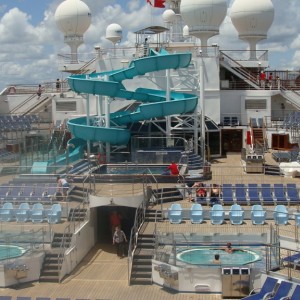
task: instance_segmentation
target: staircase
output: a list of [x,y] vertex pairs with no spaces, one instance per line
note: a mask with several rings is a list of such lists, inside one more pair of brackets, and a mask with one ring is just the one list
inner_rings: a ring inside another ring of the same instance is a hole
[[[152,285],[152,261],[154,250],[154,246],[155,238],[153,234],[145,234],[141,233],[143,234],[139,234],[137,242],[136,249],[134,253],[132,267],[130,282],[131,285]],[[155,222],[155,218],[156,210],[147,209],[145,215],[145,222]],[[161,218],[161,212],[160,211],[156,217]]]
[[87,211],[87,209],[85,208],[71,208],[69,212],[68,219],[68,221],[84,221],[86,217]]
[[86,193],[88,192],[88,190],[87,188],[83,188],[78,186],[75,186],[70,192],[68,196],[69,201],[73,201],[83,203],[86,197]]
[[46,253],[42,267],[41,274],[39,280],[41,282],[59,282],[59,262],[58,260],[59,258],[57,253]]
[[154,190],[152,190],[152,199],[154,198],[156,203],[165,203],[183,200],[183,197],[179,190],[175,187],[171,187],[169,188],[165,188]]
[[46,252],[44,260],[42,267],[41,274],[39,280],[41,282],[59,282],[59,273],[61,265],[60,266],[59,259],[59,255],[56,249],[60,249],[63,244],[65,249],[66,248],[70,247],[70,245],[72,238],[72,234],[70,233],[65,234],[61,233],[54,233],[54,235],[51,244],[52,251],[50,252]]
[[198,170],[202,168],[203,166],[203,161],[201,156],[192,152],[191,151],[188,155],[188,169],[191,170]]
[[263,145],[264,143],[264,136],[263,129],[261,128],[252,128],[253,142],[254,145],[258,143],[258,144]]

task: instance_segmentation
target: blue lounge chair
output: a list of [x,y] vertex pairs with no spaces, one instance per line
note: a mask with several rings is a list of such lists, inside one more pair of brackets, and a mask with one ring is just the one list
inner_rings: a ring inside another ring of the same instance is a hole
[[286,225],[288,223],[289,215],[288,217],[288,212],[286,206],[282,205],[277,205],[275,208],[273,215],[274,217],[275,224],[280,225]]
[[291,296],[286,296],[281,299],[282,300],[299,300],[300,290],[300,285],[297,285],[293,292]]
[[252,224],[257,225],[261,225],[265,223],[266,215],[266,211],[264,211],[262,206],[257,204],[255,205],[253,205],[251,211],[251,216]]
[[173,203],[169,209],[168,210],[168,217],[170,221],[170,223],[175,224],[180,224],[182,221],[182,209],[181,205],[177,203]]
[[279,286],[275,293],[269,298],[266,299],[271,300],[281,300],[283,296],[284,297],[288,295],[292,287],[292,282],[282,281]]
[[257,128],[258,127],[257,120],[256,118],[252,118],[251,117],[250,122],[252,128]]
[[272,205],[274,204],[274,200],[272,195],[271,186],[270,184],[262,184],[261,187],[261,191],[263,202],[263,203],[268,205],[272,204]]
[[48,211],[47,216],[48,223],[53,224],[62,222],[61,221],[61,212],[62,214],[61,205],[59,204],[53,204],[51,210]]
[[224,205],[229,204],[233,204],[233,194],[232,185],[230,184],[223,184],[222,187],[222,200]]
[[285,194],[284,188],[283,184],[274,184],[274,194],[276,202],[276,204],[284,204],[286,205],[288,203],[287,198]]
[[223,224],[224,220],[225,213],[224,212],[223,208],[221,204],[215,204],[212,208],[210,212],[211,223],[215,225],[215,224],[219,225]]
[[0,300],[12,300],[12,296],[0,296]]
[[246,192],[245,185],[243,184],[236,184],[235,187],[236,197],[237,203],[242,204],[248,204],[246,196]]
[[271,277],[267,277],[262,287],[258,293],[242,298],[242,300],[262,300],[266,294],[273,292],[275,288],[278,281],[277,279]]
[[286,262],[287,266],[292,266],[295,270],[296,266],[299,266],[300,262],[300,253],[297,253],[286,257],[282,259],[282,263],[285,264]]
[[233,204],[231,207],[229,214],[230,219],[231,223],[231,224],[235,225],[239,225],[243,223],[244,217],[244,211],[239,204]]
[[193,204],[190,210],[190,217],[191,223],[195,224],[199,224],[203,222],[203,212],[201,204],[196,203],[198,204]]
[[250,205],[257,204],[261,204],[261,200],[260,200],[258,188],[257,184],[248,184],[248,193],[249,197]]
[[32,206],[31,213],[31,221],[34,223],[40,223],[44,221],[45,217],[45,213],[43,205],[40,203],[36,203]]
[[286,187],[287,187],[287,196],[290,202],[291,204],[291,202],[298,203],[300,199],[299,198],[299,194],[297,189],[296,184],[292,183],[288,183]]
[[29,218],[30,214],[30,207],[28,203],[21,203],[18,209],[16,209],[15,214],[17,222],[27,222]]
[[12,221],[15,217],[14,208],[12,203],[10,202],[5,202],[0,210],[0,220],[3,221],[7,222]]

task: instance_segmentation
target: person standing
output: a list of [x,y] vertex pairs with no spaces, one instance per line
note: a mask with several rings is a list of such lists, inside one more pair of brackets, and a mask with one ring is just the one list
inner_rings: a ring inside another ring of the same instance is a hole
[[114,210],[114,211],[111,212],[110,216],[110,220],[111,230],[112,236],[114,235],[116,228],[121,226],[121,220],[122,220],[121,216],[118,212]]
[[42,86],[39,84],[37,92],[38,100],[40,99],[42,92]]
[[264,90],[265,89],[266,75],[264,71],[261,71],[260,76],[260,80],[261,86]]
[[125,233],[121,230],[120,226],[117,226],[115,229],[115,231],[113,237],[113,245],[115,245],[116,246],[117,256],[121,258],[125,256],[125,244],[127,241]]

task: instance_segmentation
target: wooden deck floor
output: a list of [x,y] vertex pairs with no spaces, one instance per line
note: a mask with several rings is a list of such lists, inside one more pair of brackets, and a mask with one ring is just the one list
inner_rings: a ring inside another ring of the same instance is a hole
[[[12,296],[14,300],[18,296],[35,298],[40,297],[50,298],[53,300],[57,298],[76,299],[111,299],[132,300],[181,299],[218,300],[222,299],[222,295],[208,294],[192,294],[178,293],[167,290],[157,285],[147,286],[128,286],[128,270],[127,259],[120,259],[116,256],[114,247],[109,244],[97,244],[77,267],[75,271],[60,284],[56,283],[42,283],[36,282],[24,284],[10,288],[0,289],[0,296]],[[226,182],[233,183],[237,182],[244,183],[251,182],[262,183],[260,182],[278,183],[283,181],[288,182],[294,182],[298,183],[299,179],[294,178],[286,179],[276,176],[265,176],[262,174],[244,174],[240,168],[226,170],[226,166],[240,166],[240,154],[229,154],[226,159],[219,159],[214,161],[212,165],[213,175],[211,182],[222,183]],[[216,229],[216,226],[210,225],[208,221],[201,225],[191,224],[188,221],[181,225],[171,225],[166,221],[157,224],[164,230],[189,232],[211,232]],[[234,230],[240,230],[252,232],[256,230],[248,220],[240,228],[232,225],[227,222],[221,226],[222,233],[231,232]],[[292,220],[289,225],[282,227],[282,234],[287,234],[294,225]],[[154,223],[149,223],[144,229],[146,233],[154,231]],[[188,205],[187,200],[183,200],[182,203]],[[268,226],[271,221],[263,226]],[[219,166],[223,166],[221,172]],[[225,175],[230,173],[230,177]]]

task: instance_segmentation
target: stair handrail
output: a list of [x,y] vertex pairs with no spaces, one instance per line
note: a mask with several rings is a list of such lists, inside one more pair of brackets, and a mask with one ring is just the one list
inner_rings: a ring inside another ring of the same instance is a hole
[[[79,220],[77,224],[76,220],[73,221],[73,217],[76,210],[81,208],[82,206],[84,209],[84,205],[85,204],[81,203],[79,205],[74,208],[73,209],[71,213],[70,224],[69,224],[65,227],[59,249],[58,254],[58,273],[59,283],[61,282],[62,278],[61,270],[65,259],[65,254],[67,249],[69,249],[69,248],[66,242],[65,238],[69,233],[73,234],[76,230],[78,224],[80,225],[81,223],[86,221],[88,218],[88,213],[85,214],[85,217],[83,221]],[[71,247],[73,248],[77,246],[76,241],[75,240],[75,244]],[[73,228],[70,227],[72,226]]]
[[234,67],[232,64],[233,62],[235,66],[235,71],[241,75],[242,75],[245,80],[249,80],[250,81],[254,84],[260,89],[260,85],[259,87],[257,80],[257,77],[252,74],[252,72],[251,72],[238,62],[226,54],[222,51],[220,51],[220,57],[221,57],[223,61],[225,61],[224,58],[228,59],[227,60],[226,62],[231,66],[229,67]]
[[130,285],[131,274],[132,270],[134,252],[136,248],[137,244],[138,237],[139,231],[144,222],[145,218],[145,212],[148,205],[148,198],[147,200],[145,196],[143,200],[141,203],[138,207],[136,211],[135,216],[134,224],[131,230],[130,234],[128,250],[128,285]]

